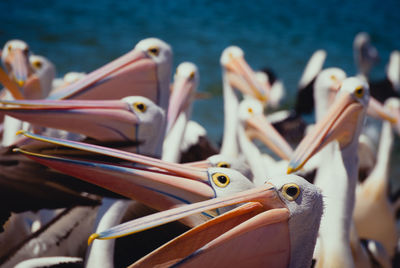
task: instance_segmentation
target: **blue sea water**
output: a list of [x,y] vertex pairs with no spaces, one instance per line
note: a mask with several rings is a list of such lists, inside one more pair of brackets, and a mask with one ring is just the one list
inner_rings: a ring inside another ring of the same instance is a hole
[[311,54],[318,49],[325,49],[328,55],[325,67],[334,66],[341,67],[350,75],[356,73],[352,53],[352,44],[354,36],[361,31],[368,32],[379,52],[381,61],[372,72],[372,78],[380,78],[384,76],[384,71],[390,51],[400,48],[400,0],[346,1],[331,0],[319,1],[304,0],[298,1],[156,1],[117,1],[105,0],[65,1],[40,0],[0,1],[0,45],[11,39],[18,38],[26,41],[34,53],[44,55],[56,64],[59,77],[69,71],[90,71],[123,54],[132,49],[139,40],[148,37],[157,37],[171,44],[174,51],[174,67],[183,61],[192,61],[198,65],[200,72],[200,91],[212,92],[214,98],[197,101],[194,108],[193,117],[207,128],[209,134],[216,142],[222,136],[223,108],[221,93],[221,74],[219,59],[222,50],[229,45],[239,45],[245,52],[245,57],[252,67],[256,69],[268,66],[273,68],[289,92],[286,106],[292,105],[297,83],[305,65]]

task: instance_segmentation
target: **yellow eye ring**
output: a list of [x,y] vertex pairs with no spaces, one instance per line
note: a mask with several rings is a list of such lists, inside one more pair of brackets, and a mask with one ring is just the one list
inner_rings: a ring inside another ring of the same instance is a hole
[[12,47],[11,43],[8,47],[8,48],[9,53],[12,49]]
[[160,51],[159,47],[153,46],[155,47],[151,47],[148,49],[148,53],[153,56],[158,56]]
[[290,184],[285,184],[282,189],[282,193],[285,198],[289,201],[293,201],[296,200],[300,193],[300,189],[298,185],[293,183],[288,183]]
[[250,106],[248,109],[248,112],[251,114],[253,114],[253,110]]
[[137,111],[142,113],[146,111],[147,109],[146,103],[145,105],[143,102],[135,102],[133,105],[134,109]]
[[189,76],[189,79],[192,80],[193,80],[195,76],[195,72],[191,72]]
[[222,162],[218,162],[216,166],[222,168],[229,168],[232,166],[230,164],[224,161],[220,161]]
[[355,90],[354,93],[356,97],[361,98],[363,97],[365,92],[363,87],[362,86],[358,86]]
[[228,176],[222,173],[215,173],[212,175],[212,179],[215,185],[221,188],[223,188],[227,186],[230,182],[230,180]]
[[32,63],[34,67],[38,69],[42,67],[42,62],[38,60],[37,60]]

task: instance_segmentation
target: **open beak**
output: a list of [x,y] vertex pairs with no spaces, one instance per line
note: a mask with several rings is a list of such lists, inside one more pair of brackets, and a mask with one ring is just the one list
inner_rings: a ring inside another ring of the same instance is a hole
[[328,112],[322,120],[316,124],[314,128],[300,143],[296,149],[290,161],[287,173],[289,174],[298,170],[301,169],[308,160],[310,158],[319,151],[326,145],[333,140],[338,140],[341,148],[345,146],[352,141],[357,128],[359,124],[359,118],[363,111],[363,107],[362,104],[355,100],[353,98],[349,93],[344,93],[333,103]]
[[74,100],[28,100],[24,101],[1,101],[0,112],[30,123],[40,126],[61,129],[71,132],[85,135],[101,141],[134,141],[136,138],[136,129],[140,122],[139,118],[131,111],[128,103],[121,100],[92,101]]
[[[198,213],[223,207],[244,203],[247,203],[204,223],[192,229],[159,248],[135,263],[135,267],[141,267],[163,265],[172,265],[182,260],[198,268],[198,262],[210,260],[219,267],[226,267],[227,262],[234,263],[236,257],[244,259],[242,254],[245,254],[247,261],[252,258],[257,262],[256,256],[273,257],[273,253],[279,248],[289,260],[290,244],[288,227],[289,211],[277,194],[277,189],[272,185],[268,183],[261,186],[226,197],[217,198],[157,213],[116,226],[100,233],[91,235],[89,239],[89,244],[95,239],[111,239],[135,233]],[[239,256],[223,254],[225,248],[239,245],[247,245],[241,248]],[[272,241],[265,246],[254,248],[248,244],[261,239]]]
[[268,98],[270,87],[265,83],[261,83],[259,82],[255,73],[247,63],[243,57],[232,57],[229,62],[225,66],[227,73],[227,77],[230,84],[235,88],[241,91],[243,94],[252,96],[257,99],[266,104]]
[[138,95],[146,97],[156,102],[158,93],[157,90],[157,82],[156,63],[142,51],[134,49],[121,57],[90,73],[81,79],[50,95],[48,99],[90,99],[94,100],[101,99],[119,99],[128,96]]
[[287,142],[272,125],[265,117],[264,115],[254,115],[246,120],[247,124],[247,129],[251,135],[251,138],[256,138],[261,141],[276,154],[281,158],[285,160],[289,160],[293,154],[293,151],[291,147]]
[[171,96],[170,94],[170,99],[168,108],[167,119],[167,133],[174,124],[179,116],[190,104],[194,95],[195,85],[194,79],[179,77],[181,76],[177,76],[173,86],[173,90]]

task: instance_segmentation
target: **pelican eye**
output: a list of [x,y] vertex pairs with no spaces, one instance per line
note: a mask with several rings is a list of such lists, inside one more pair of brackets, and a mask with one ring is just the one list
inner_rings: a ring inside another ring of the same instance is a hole
[[160,51],[159,47],[151,47],[148,49],[148,53],[153,56],[158,56]]
[[361,98],[364,96],[364,88],[362,86],[358,86],[355,90],[354,93],[356,97]]
[[11,43],[8,47],[8,48],[9,53],[12,49],[12,47]]
[[283,195],[287,200],[292,201],[296,200],[300,193],[300,189],[298,185],[296,184],[290,183],[292,184],[285,184],[282,189],[282,193]]
[[230,182],[230,181],[229,177],[222,173],[215,173],[212,175],[212,179],[216,186],[223,188],[227,186]]
[[42,66],[42,62],[38,60],[34,61],[32,64],[34,65],[32,66],[38,69],[40,69]]
[[251,114],[253,114],[253,109],[252,108],[248,108],[248,112]]
[[195,76],[195,72],[194,71],[190,73],[189,78],[191,80],[193,80]]
[[228,163],[223,161],[219,162],[218,162],[216,166],[222,168],[229,168],[232,166]]
[[134,109],[137,111],[142,113],[146,111],[147,109],[146,103],[145,105],[143,102],[137,102],[133,104]]
[[331,75],[330,78],[331,80],[336,82],[337,80],[337,79],[335,75]]

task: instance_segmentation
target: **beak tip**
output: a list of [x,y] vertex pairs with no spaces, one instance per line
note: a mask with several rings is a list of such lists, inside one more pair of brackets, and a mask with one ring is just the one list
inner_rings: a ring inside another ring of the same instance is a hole
[[26,81],[20,80],[18,80],[16,81],[19,87],[23,87],[23,86],[25,82]]
[[23,135],[27,132],[23,130],[18,130],[15,135],[17,136],[22,134]]
[[90,246],[95,239],[99,238],[100,235],[98,233],[94,233],[93,235],[92,233],[88,239],[88,246]]
[[299,169],[301,168],[299,167],[297,167],[294,165],[289,164],[287,171],[287,174],[290,174],[295,172]]

